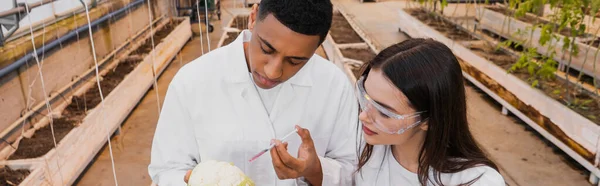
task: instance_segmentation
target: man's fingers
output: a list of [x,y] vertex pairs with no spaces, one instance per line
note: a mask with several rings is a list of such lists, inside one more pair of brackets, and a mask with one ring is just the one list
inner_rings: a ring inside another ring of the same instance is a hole
[[[273,148],[270,151],[270,152],[272,159],[273,166],[274,166],[276,170],[290,169],[282,162],[282,161],[277,149],[277,145]],[[274,143],[276,144],[280,144],[279,140]]]
[[312,144],[313,142],[312,138],[310,134],[309,130],[308,130],[297,125],[296,128],[298,129],[298,133],[302,140],[302,143],[305,143]]
[[276,147],[272,148],[270,151],[271,156],[273,165],[279,179],[285,179],[294,178],[298,177],[296,171],[295,171],[289,167],[282,161],[281,156],[278,151],[278,148],[282,148],[287,145],[281,145],[281,142],[277,141],[276,142]]
[[283,145],[286,150],[287,150],[288,144],[289,143],[285,142],[281,145]]
[[285,144],[280,144],[276,146],[277,151],[280,159],[286,166],[294,170],[299,172],[303,172],[305,167],[302,161],[291,156],[287,150],[287,143],[283,143]]
[[[287,151],[287,145],[282,144],[279,140],[276,140],[275,143],[275,147],[271,149],[271,154],[274,162],[273,162],[275,166],[275,163],[277,163],[284,167],[289,169],[290,168],[286,162],[288,157],[286,156],[290,156],[288,152]],[[284,158],[286,158],[285,162],[284,159]]]
[[190,177],[192,172],[192,170],[188,170],[185,176],[184,175],[184,179],[185,183],[188,183]]
[[[282,163],[277,152],[276,148],[272,148],[271,150],[270,148],[270,154],[272,158],[273,165],[275,166],[280,163]],[[271,142],[274,143],[278,143],[275,141]]]

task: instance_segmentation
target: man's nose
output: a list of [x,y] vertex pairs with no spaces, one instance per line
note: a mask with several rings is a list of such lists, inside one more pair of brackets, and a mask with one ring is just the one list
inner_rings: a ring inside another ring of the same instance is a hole
[[274,58],[267,63],[264,68],[265,74],[269,79],[277,79],[281,77],[283,73],[282,65],[283,61],[283,60],[278,58]]

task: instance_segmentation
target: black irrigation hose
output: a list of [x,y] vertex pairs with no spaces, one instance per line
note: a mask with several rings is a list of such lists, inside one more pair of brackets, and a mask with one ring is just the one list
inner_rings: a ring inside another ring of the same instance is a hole
[[5,143],[9,145],[11,147],[16,150],[17,148],[13,146],[12,145],[12,144],[5,140],[6,139],[0,138],[0,140],[1,140]]

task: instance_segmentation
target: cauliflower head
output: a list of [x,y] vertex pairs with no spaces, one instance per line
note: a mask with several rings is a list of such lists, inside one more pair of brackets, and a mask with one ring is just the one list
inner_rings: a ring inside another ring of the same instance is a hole
[[204,161],[194,167],[188,181],[188,186],[255,186],[252,180],[242,172],[239,168],[235,166],[231,163],[223,162],[212,160]]

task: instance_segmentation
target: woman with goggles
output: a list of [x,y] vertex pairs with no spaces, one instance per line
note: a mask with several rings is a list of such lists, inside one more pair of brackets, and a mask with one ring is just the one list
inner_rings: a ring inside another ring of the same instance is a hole
[[505,185],[503,178],[499,173],[496,165],[489,159],[478,145],[470,132],[466,112],[466,102],[461,67],[450,49],[441,43],[430,39],[410,39],[384,49],[369,63],[365,64],[362,75],[356,83],[356,92],[361,110],[359,117],[364,141],[359,154],[359,161],[355,185],[484,185],[488,186]]

